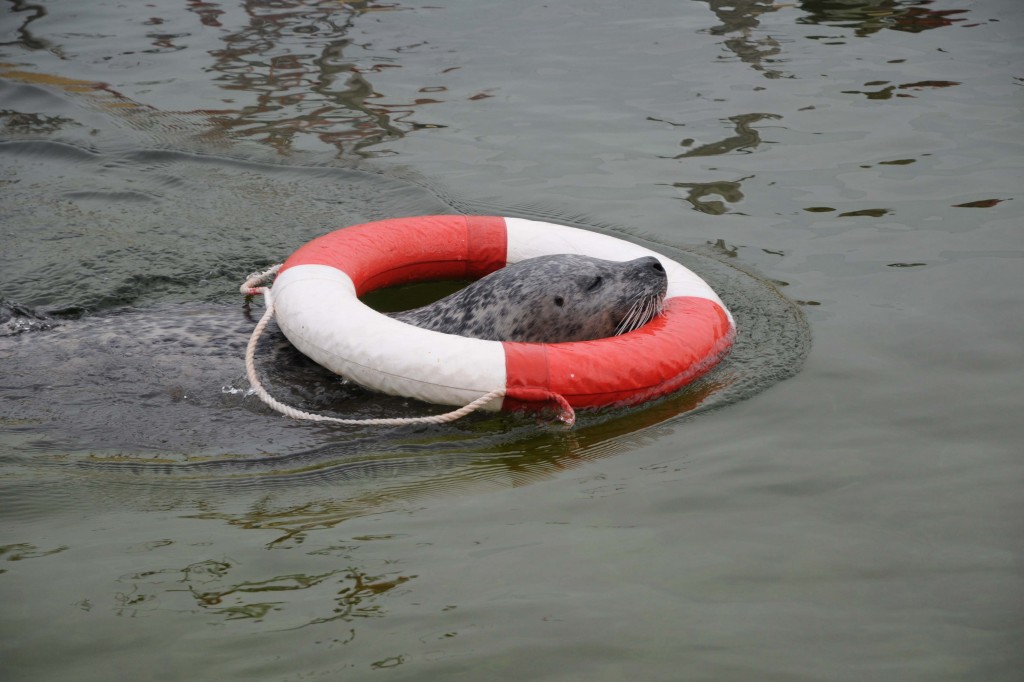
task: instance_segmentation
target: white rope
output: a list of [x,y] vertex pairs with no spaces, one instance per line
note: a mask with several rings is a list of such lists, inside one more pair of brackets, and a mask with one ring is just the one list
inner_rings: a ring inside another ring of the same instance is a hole
[[264,403],[273,409],[291,418],[348,425],[368,425],[391,426],[418,424],[440,424],[454,421],[473,412],[492,401],[504,397],[505,389],[497,389],[486,394],[459,409],[444,414],[422,417],[394,418],[344,419],[305,412],[281,403],[271,396],[262,385],[255,369],[255,351],[259,340],[275,311],[270,287],[257,286],[276,273],[282,265],[278,264],[265,271],[251,274],[244,284],[240,286],[240,292],[246,296],[264,295],[266,309],[253,331],[246,349],[245,361],[247,376],[253,390]]
[[264,271],[260,272],[251,273],[245,282],[239,288],[241,294],[249,296],[265,294],[266,288],[257,286],[267,280],[270,276],[274,275],[279,271],[283,264],[279,263]]

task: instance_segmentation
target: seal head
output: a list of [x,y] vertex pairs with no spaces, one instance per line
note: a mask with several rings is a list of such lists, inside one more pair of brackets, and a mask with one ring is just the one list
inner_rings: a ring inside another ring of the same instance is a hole
[[660,313],[667,287],[667,278],[664,268],[657,258],[650,256],[624,262],[610,261],[582,255],[560,254],[526,259],[490,274],[459,291],[424,307],[390,315],[398,320],[430,330],[488,340],[522,342],[555,343],[605,338],[637,329]]

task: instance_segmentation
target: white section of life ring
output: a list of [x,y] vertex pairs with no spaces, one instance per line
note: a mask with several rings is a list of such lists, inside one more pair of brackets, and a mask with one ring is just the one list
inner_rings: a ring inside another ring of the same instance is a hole
[[[506,387],[505,356],[500,342],[466,338],[422,329],[397,321],[371,309],[357,299],[352,281],[343,271],[324,265],[301,265],[287,269],[276,278],[273,288],[278,323],[289,339],[302,353],[334,372],[385,393],[406,396],[440,404],[466,404],[489,392]],[[501,403],[494,402],[483,409],[498,410]]]

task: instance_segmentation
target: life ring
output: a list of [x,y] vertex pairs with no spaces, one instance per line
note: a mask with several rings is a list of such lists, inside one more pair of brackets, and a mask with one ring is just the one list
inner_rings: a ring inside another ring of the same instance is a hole
[[[297,349],[327,369],[377,391],[447,405],[464,405],[494,390],[504,390],[504,398],[487,409],[536,409],[561,395],[574,409],[636,404],[673,392],[710,370],[731,346],[735,331],[734,320],[716,293],[698,275],[665,256],[618,238],[557,224],[516,218],[441,215],[393,219],[346,227],[312,240],[292,254],[278,272],[272,291],[279,327]],[[487,341],[425,330],[397,321],[369,308],[357,297],[379,288],[430,279],[476,279],[505,266],[531,257],[572,252],[619,262],[654,254],[666,269],[668,285],[663,314],[637,330],[619,336],[591,341],[551,344]]]

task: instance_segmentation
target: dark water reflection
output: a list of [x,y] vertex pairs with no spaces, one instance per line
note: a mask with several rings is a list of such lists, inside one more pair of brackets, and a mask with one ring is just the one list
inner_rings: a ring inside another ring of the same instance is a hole
[[942,9],[928,7],[937,3],[931,0],[802,0],[799,5],[809,14],[799,19],[801,23],[826,25],[853,29],[856,37],[864,37],[885,29],[914,33],[951,26],[967,20],[968,9]]
[[[738,151],[748,153],[762,143],[760,133],[752,128],[752,124],[765,120],[781,119],[779,115],[763,113],[754,113],[731,117],[727,120],[735,126],[736,135],[714,142],[706,144],[670,158],[678,159],[702,156],[716,156]],[[687,147],[693,144],[693,140],[687,139],[680,144]]]
[[[296,134],[310,134],[341,151],[347,148],[358,153],[361,148],[403,135],[400,125],[416,125],[403,119],[413,113],[413,107],[436,101],[425,98],[404,106],[376,101],[385,97],[374,91],[368,75],[390,67],[400,68],[399,63],[382,61],[363,68],[353,57],[346,57],[346,49],[357,49],[348,35],[355,19],[367,11],[398,10],[398,5],[373,5],[369,3],[245,2],[243,7],[250,20],[247,28],[222,37],[225,48],[209,52],[215,63],[210,68],[220,74],[213,80],[224,90],[258,95],[256,103],[236,112],[218,112],[215,119],[228,133],[259,140],[283,152],[292,148]],[[220,23],[208,23],[209,13],[204,15],[204,25],[216,26]]]
[[[803,0],[797,4],[806,14],[796,20],[802,24],[831,26],[852,29],[856,37],[864,37],[885,29],[915,33],[927,30],[947,27],[966,20],[967,9],[929,9],[935,0]],[[780,67],[787,61],[783,44],[762,29],[760,18],[764,14],[777,11],[781,7],[772,0],[707,0],[708,6],[721,23],[706,30],[713,35],[727,36],[722,44],[742,61],[767,78],[793,78]],[[830,44],[844,44],[845,40],[832,36],[808,36],[814,39],[821,39]]]
[[[136,55],[158,55],[181,51],[203,54],[210,63],[202,66],[205,81],[216,90],[199,93],[203,101],[190,108],[164,108],[157,112],[115,84],[61,74],[19,70],[13,64],[0,65],[0,74],[12,81],[53,86],[93,98],[99,107],[118,109],[121,116],[152,117],[177,130],[178,137],[188,131],[209,141],[220,136],[258,141],[282,153],[302,149],[334,148],[339,155],[374,156],[381,152],[368,149],[417,129],[443,127],[422,118],[424,108],[448,98],[442,73],[434,84],[420,86],[415,97],[397,98],[374,87],[375,75],[387,70],[403,68],[402,57],[432,48],[418,41],[376,46],[356,26],[359,21],[372,23],[375,14],[414,9],[394,3],[351,2],[251,1],[228,7],[215,3],[189,3],[187,10],[200,18],[201,27],[198,31],[187,15],[153,6],[152,15],[138,21],[130,37],[104,49],[98,59],[115,64],[128,64]],[[67,7],[54,6],[51,17],[46,5],[16,4],[14,16],[22,21],[14,30],[19,38],[0,44],[62,55],[63,49],[37,37],[33,31],[36,22],[82,20],[65,14]],[[29,122],[31,113],[21,112],[6,124],[12,130]],[[62,119],[36,115],[35,128],[52,127]],[[490,97],[482,90],[466,96],[470,102]],[[196,99],[193,93],[182,93],[184,102]],[[105,34],[77,33],[86,38]],[[107,30],[99,22],[94,30]]]

